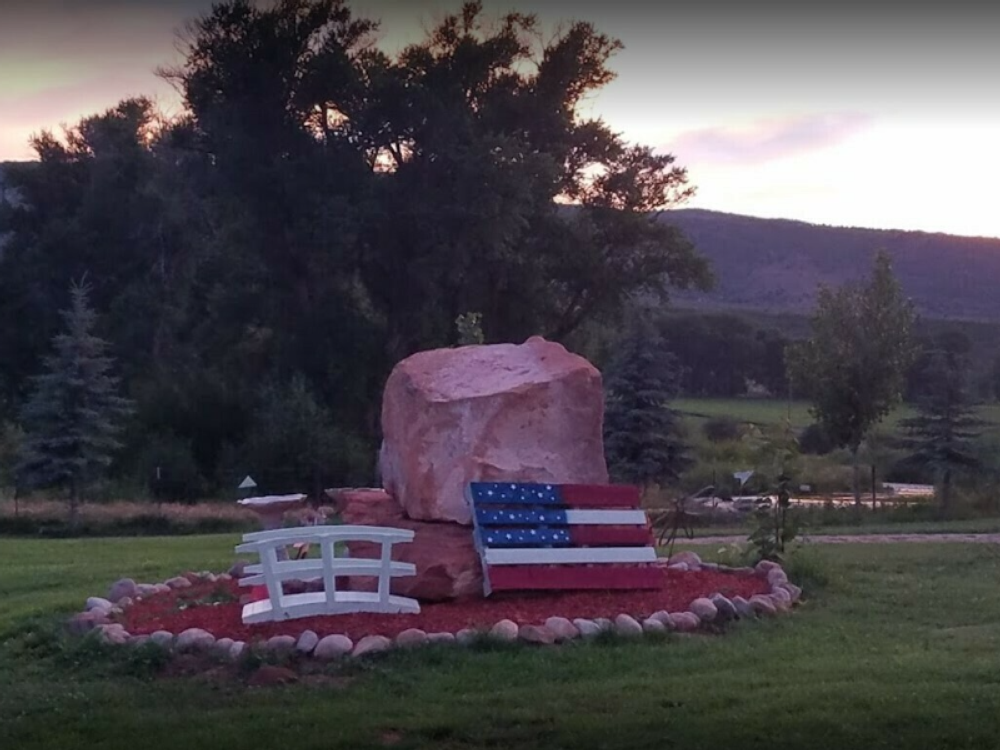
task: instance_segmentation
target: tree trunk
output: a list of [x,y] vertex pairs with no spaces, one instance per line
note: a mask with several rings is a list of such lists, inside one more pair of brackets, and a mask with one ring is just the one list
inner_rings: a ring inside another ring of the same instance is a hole
[[76,533],[78,526],[78,513],[79,495],[78,480],[75,476],[70,479],[69,517],[69,528],[72,533]]
[[852,486],[854,497],[855,508],[860,510],[862,502],[861,495],[861,485],[859,455],[859,445],[851,445],[852,467]]

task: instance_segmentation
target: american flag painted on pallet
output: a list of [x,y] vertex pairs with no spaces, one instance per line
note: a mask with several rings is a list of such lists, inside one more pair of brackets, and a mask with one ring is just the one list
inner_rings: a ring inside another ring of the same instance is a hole
[[647,513],[639,509],[639,488],[622,485],[591,485],[494,482],[472,482],[467,489],[467,497],[473,512],[475,541],[483,564],[485,594],[500,590],[547,589],[634,589],[657,588],[662,584],[662,573],[650,564],[657,560]]

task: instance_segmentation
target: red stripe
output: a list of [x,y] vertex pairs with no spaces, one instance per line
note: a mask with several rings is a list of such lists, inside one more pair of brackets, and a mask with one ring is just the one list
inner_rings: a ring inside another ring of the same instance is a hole
[[654,542],[649,528],[645,526],[631,526],[575,525],[569,527],[573,546],[651,546]]
[[628,565],[608,565],[596,566],[574,565],[548,566],[544,565],[500,565],[486,568],[492,591],[541,589],[550,590],[591,589],[657,589],[663,586],[664,572],[653,566]]
[[569,506],[580,508],[623,508],[638,509],[640,500],[640,491],[638,487],[629,485],[593,485],[565,484],[559,486],[564,503]]

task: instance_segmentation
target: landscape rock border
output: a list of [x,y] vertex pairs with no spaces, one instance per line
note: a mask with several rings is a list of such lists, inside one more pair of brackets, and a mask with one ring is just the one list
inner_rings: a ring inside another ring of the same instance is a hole
[[738,596],[729,599],[720,592],[697,598],[682,612],[659,611],[640,620],[628,613],[619,613],[611,618],[573,619],[552,615],[542,623],[520,625],[506,618],[482,630],[462,629],[456,633],[444,632],[429,633],[415,628],[402,631],[393,638],[377,634],[368,635],[355,642],[345,635],[333,634],[321,638],[311,630],[275,636],[250,643],[215,636],[204,629],[190,628],[178,633],[162,630],[146,635],[131,635],[115,618],[144,597],[190,587],[196,582],[225,582],[243,576],[239,563],[230,572],[218,574],[206,571],[176,576],[161,583],[137,583],[128,577],[117,581],[110,587],[107,597],[91,597],[86,600],[84,610],[72,616],[65,625],[71,634],[95,636],[106,644],[134,646],[152,642],[176,654],[204,652],[235,661],[253,649],[277,655],[297,655],[324,661],[439,643],[469,644],[480,638],[539,645],[554,645],[580,639],[591,639],[606,631],[627,639],[651,634],[713,632],[731,621],[772,617],[791,611],[801,601],[802,589],[789,582],[786,572],[777,562],[762,561],[752,568],[737,568],[703,562],[696,553],[685,550],[660,563],[672,569],[691,571],[709,569],[724,572],[752,574],[768,582],[770,593],[754,595],[748,600]]

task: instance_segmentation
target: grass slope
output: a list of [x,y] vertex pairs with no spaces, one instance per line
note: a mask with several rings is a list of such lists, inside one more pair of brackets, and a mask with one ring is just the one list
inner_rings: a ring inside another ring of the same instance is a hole
[[735,747],[744,748],[997,748],[1000,734],[1000,557],[985,545],[865,545],[803,549],[792,577],[808,585],[823,578],[827,584],[791,617],[740,626],[728,636],[569,645],[564,648],[465,650],[444,648],[391,655],[345,671],[341,682],[260,690],[196,680],[151,680],[125,675],[112,664],[86,659],[77,668],[21,624],[29,614],[76,607],[122,573],[148,579],[192,568],[220,568],[230,560],[232,536],[166,539],[63,541],[5,540],[0,549],[0,633],[6,633],[0,661],[0,748],[19,748],[242,748],[277,743],[301,750],[336,748],[631,748]]

